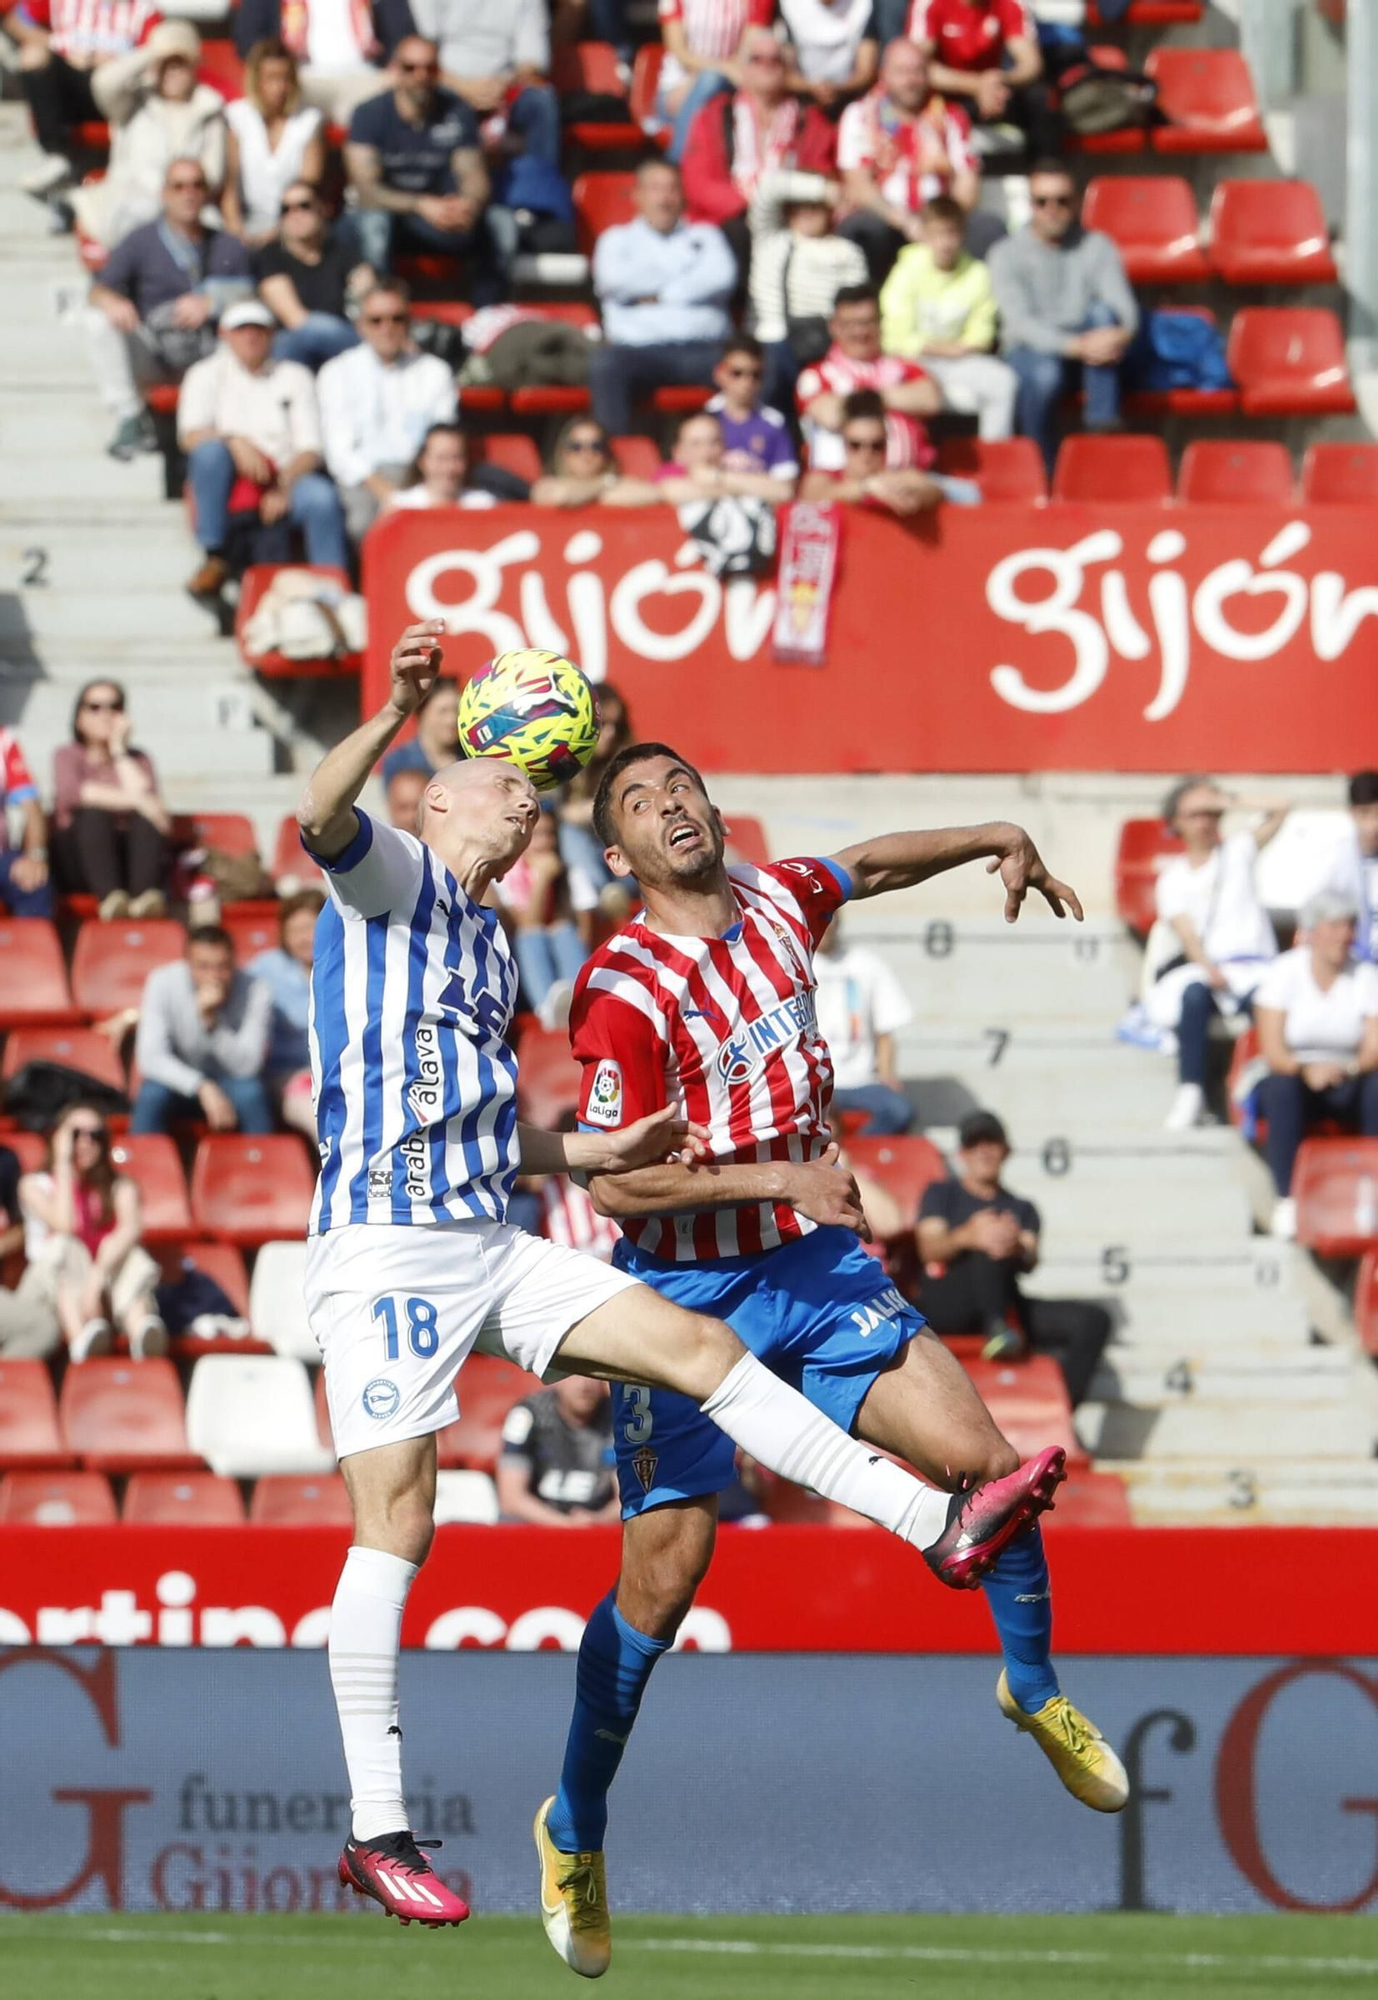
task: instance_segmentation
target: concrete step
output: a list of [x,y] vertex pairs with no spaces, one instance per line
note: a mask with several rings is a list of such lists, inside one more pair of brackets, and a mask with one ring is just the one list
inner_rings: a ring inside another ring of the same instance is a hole
[[1077,1410],[1077,1432],[1096,1458],[1213,1461],[1234,1465],[1240,1462],[1333,1457],[1361,1458],[1373,1452],[1378,1426],[1370,1412],[1338,1402],[1281,1406],[1273,1403],[1222,1405],[1178,1404],[1170,1408],[1144,1409],[1125,1403],[1087,1403]]
[[1251,1221],[1245,1189],[1220,1174],[1197,1185],[1179,1186],[1169,1180],[1156,1189],[1150,1179],[1142,1176],[1132,1188],[1101,1184],[1097,1179],[1046,1178],[1036,1193],[1021,1187],[1038,1206],[1043,1224],[1044,1242],[1051,1255],[1067,1240],[1132,1241],[1178,1242],[1185,1251],[1207,1242],[1218,1243],[1251,1233]]
[[[25,604],[62,594],[85,593],[125,599],[128,594],[154,591],[181,593],[197,555],[181,510],[161,501],[133,522],[108,519],[100,523],[79,523],[38,518],[19,522],[0,513],[0,590],[18,584]],[[33,572],[37,561],[42,582],[26,587],[21,580]]]
[[1115,1326],[1114,1345],[1128,1354],[1148,1351],[1168,1364],[1182,1356],[1228,1356],[1237,1351],[1245,1354],[1294,1353],[1311,1345],[1312,1333],[1305,1301],[1295,1293],[1271,1294],[1266,1300],[1247,1295],[1236,1287],[1210,1291],[1191,1301],[1145,1289],[1112,1295],[1103,1289],[1096,1294],[1067,1292],[1056,1296],[1094,1297],[1111,1313]]
[[24,508],[39,510],[53,500],[78,495],[88,507],[98,503],[114,511],[131,501],[143,503],[158,501],[166,505],[163,461],[157,455],[145,455],[124,463],[107,457],[102,445],[78,463],[71,457],[51,457],[41,454],[0,455],[0,502],[8,502],[14,511]]
[[1364,1459],[1323,1459],[1313,1464],[1246,1462],[1223,1468],[1217,1465],[1169,1467],[1155,1462],[1100,1463],[1125,1479],[1134,1519],[1142,1525],[1302,1525],[1378,1524],[1378,1464]]
[[1299,1405],[1331,1402],[1347,1394],[1357,1371],[1353,1357],[1342,1350],[1310,1347],[1268,1356],[1242,1348],[1234,1353],[1186,1357],[1165,1346],[1156,1357],[1146,1349],[1125,1350],[1108,1348],[1092,1384],[1091,1399],[1109,1404],[1128,1403],[1140,1408],[1173,1408],[1186,1405],[1282,1403]]
[[1238,1299],[1241,1309],[1267,1311],[1270,1299],[1300,1296],[1293,1275],[1306,1255],[1294,1245],[1256,1237],[1211,1252],[1184,1254],[1161,1253],[1115,1254],[1123,1248],[1118,1242],[1099,1251],[1050,1245],[1050,1255],[1025,1282],[1027,1290],[1045,1296],[1094,1296],[1131,1301],[1148,1296],[1162,1300],[1166,1310],[1186,1312],[1194,1299]]
[[[122,590],[80,585],[25,590],[21,595],[0,595],[0,655],[27,644],[43,660],[54,652],[86,652],[98,645],[200,646],[215,629],[205,608],[196,604],[179,584],[151,588],[141,566],[130,574],[133,587]],[[182,585],[190,574],[198,556],[189,545],[184,549]]]

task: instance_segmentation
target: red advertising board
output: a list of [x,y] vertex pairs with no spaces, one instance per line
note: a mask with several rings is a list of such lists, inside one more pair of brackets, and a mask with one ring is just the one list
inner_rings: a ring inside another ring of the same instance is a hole
[[[1378,1567],[1378,1531],[1282,1529],[1087,1529],[1053,1523],[1049,1534],[1059,1651],[1090,1655],[1378,1656],[1378,1595],[1359,1584]],[[0,1570],[0,1649],[6,1645],[321,1646],[348,1532],[313,1528],[209,1527],[193,1531],[134,1525],[69,1529],[6,1526]],[[913,1552],[878,1530],[783,1527],[724,1530],[684,1641],[709,1651],[977,1653],[994,1650],[993,1630],[980,1595],[951,1593],[934,1582]],[[410,1595],[403,1637],[410,1647],[528,1650],[577,1647],[584,1621],[618,1572],[618,1531],[445,1527]]]
[[362,687],[366,708],[383,699],[390,643],[403,625],[418,617],[445,617],[447,668],[462,675],[511,646],[551,646],[622,689],[642,736],[665,738],[710,770],[731,771],[1335,770],[1378,761],[1378,544],[1369,510],[1067,506],[948,508],[911,526],[862,508],[847,511],[825,664],[812,668],[773,659],[774,580],[709,576],[670,510],[554,512],[528,507],[397,513],[372,533],[364,551],[371,634]]

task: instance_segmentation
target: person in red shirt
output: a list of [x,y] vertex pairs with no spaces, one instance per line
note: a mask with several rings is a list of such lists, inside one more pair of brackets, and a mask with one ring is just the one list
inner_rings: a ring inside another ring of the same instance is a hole
[[[52,892],[49,880],[47,824],[38,791],[16,734],[7,728],[0,728],[0,908],[7,908],[12,916],[46,918],[52,916]],[[23,837],[21,850],[9,847],[6,809],[23,807]]]
[[934,456],[922,418],[942,409],[941,390],[917,363],[882,354],[877,293],[870,285],[846,286],[837,295],[829,325],[833,343],[821,362],[803,372],[798,383],[797,400],[813,470],[840,470],[845,456],[842,438],[845,399],[855,390],[876,390],[884,407],[887,436],[886,467],[930,467]]
[[913,0],[906,31],[930,59],[932,88],[957,99],[968,109],[974,124],[988,127],[1015,126],[1024,134],[1030,156],[1059,153],[1062,141],[1061,121],[1051,104],[1032,9],[1024,0]]

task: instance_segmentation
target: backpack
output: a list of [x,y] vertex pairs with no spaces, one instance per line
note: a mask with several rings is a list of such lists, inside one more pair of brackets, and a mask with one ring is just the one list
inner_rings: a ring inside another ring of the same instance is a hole
[[1181,310],[1159,309],[1145,315],[1128,352],[1125,365],[1126,381],[1135,389],[1157,391],[1175,389],[1225,389],[1233,386],[1226,361],[1224,336],[1212,321]]
[[1069,129],[1079,135],[1096,135],[1147,125],[1155,120],[1157,84],[1143,73],[1102,67],[1089,61],[1066,68],[1059,77],[1060,113]]

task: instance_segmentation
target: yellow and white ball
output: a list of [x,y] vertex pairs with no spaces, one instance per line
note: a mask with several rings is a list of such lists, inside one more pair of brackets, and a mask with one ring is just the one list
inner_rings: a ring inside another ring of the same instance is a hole
[[574,777],[590,761],[598,740],[599,728],[593,687],[579,668],[556,653],[538,648],[506,652],[483,666],[461,690],[458,717],[458,746],[462,757],[494,757],[513,762],[526,771],[538,791],[550,790]]

